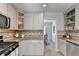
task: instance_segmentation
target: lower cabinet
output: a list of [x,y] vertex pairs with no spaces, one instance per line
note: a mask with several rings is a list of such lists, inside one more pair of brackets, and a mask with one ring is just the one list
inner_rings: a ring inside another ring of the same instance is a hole
[[31,56],[34,55],[32,56],[36,55],[34,56],[39,55],[43,55],[44,50],[43,52],[44,48],[44,41],[42,40],[24,40],[20,42],[19,45],[19,55],[22,56]]
[[67,56],[79,56],[79,46],[69,42],[67,42]]
[[16,56],[16,54],[15,50],[8,55],[10,56]]
[[59,39],[59,46],[58,44],[59,48],[59,51],[64,55],[66,55],[66,41],[62,39]]
[[16,48],[15,51],[15,55],[18,56],[19,55],[18,48]]
[[58,42],[58,48],[61,53],[66,56],[79,56],[79,45],[77,45],[73,43],[66,41],[62,39],[59,39]]
[[17,48],[12,52],[7,56],[18,56],[18,48]]

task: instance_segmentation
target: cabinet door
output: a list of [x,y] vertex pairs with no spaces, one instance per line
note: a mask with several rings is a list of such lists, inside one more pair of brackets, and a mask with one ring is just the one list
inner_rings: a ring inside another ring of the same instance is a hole
[[79,56],[79,46],[75,45],[74,57],[75,56]]
[[12,52],[11,52],[10,56],[16,56],[16,54],[15,50]]
[[79,29],[79,6],[76,6],[75,11],[75,29]]
[[41,13],[39,14],[34,14],[34,30],[43,30],[43,14]]
[[35,53],[33,54],[38,55],[43,55],[44,51],[44,41],[42,40],[36,40],[35,43]]
[[79,46],[76,45],[68,42],[67,45],[67,56],[79,56]]
[[42,40],[25,40],[21,41],[19,46],[19,50],[20,54],[19,52],[20,56],[30,56],[39,55],[43,55],[44,50],[43,52],[44,46],[44,41]]
[[7,16],[7,3],[0,3],[0,13]]
[[[19,54],[20,56],[24,56],[26,52],[27,54],[28,52],[28,48],[26,47],[29,47],[28,42],[26,40],[22,40],[24,41],[19,42]],[[27,48],[27,49],[26,50],[26,48]]]
[[29,30],[33,30],[33,14],[27,14],[29,13],[25,14],[25,15],[24,19],[25,17],[24,22],[24,29]]
[[35,41],[33,40],[28,40],[28,51],[26,47],[26,50],[29,52],[27,53],[26,54],[26,55],[33,56],[35,53],[34,54],[35,50],[34,52],[35,46]]
[[18,53],[18,48],[16,48],[15,51],[16,56],[20,55]]
[[21,56],[25,56],[34,55],[34,48],[35,50],[34,45],[34,41],[32,40],[24,40],[20,42],[19,52],[21,53],[19,53],[20,55]]
[[13,5],[9,4],[8,5],[8,16],[9,16],[11,20],[10,21],[10,28],[13,29],[17,29],[18,28],[17,19],[17,11]]
[[59,42],[59,51],[64,55],[66,55],[66,41],[62,39],[60,39]]
[[59,51],[61,51],[61,47],[62,43],[61,45],[61,39],[58,39],[58,47]]

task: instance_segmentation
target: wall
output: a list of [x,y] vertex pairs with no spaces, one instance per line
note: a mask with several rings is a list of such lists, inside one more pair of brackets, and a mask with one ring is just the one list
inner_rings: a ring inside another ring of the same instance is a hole
[[45,13],[44,15],[44,19],[49,20],[56,20],[57,26],[57,31],[63,31],[64,29],[64,14],[60,12],[61,13]]

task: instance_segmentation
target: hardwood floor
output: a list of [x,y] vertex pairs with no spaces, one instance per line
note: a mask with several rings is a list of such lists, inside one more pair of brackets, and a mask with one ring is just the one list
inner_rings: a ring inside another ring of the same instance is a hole
[[58,52],[53,49],[49,49],[52,48],[48,45],[45,45],[44,48],[44,56],[64,56],[59,52]]
[[50,41],[49,45],[45,45],[44,48],[44,56],[64,56],[59,52],[55,51],[55,48],[53,43],[52,46]]

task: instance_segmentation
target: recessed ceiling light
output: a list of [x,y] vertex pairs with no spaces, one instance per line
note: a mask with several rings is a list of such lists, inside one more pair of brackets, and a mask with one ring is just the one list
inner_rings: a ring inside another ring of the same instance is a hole
[[43,4],[43,7],[47,7],[47,5],[45,4]]

